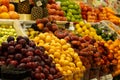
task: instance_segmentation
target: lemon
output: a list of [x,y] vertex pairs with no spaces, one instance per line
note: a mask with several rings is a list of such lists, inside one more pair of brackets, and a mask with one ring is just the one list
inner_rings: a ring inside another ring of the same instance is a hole
[[60,41],[61,45],[62,45],[66,44],[66,40],[62,39]]
[[51,36],[47,36],[45,39],[45,42],[50,42],[51,40]]
[[35,37],[34,40],[37,44],[39,41],[39,37]]
[[67,50],[68,48],[68,46],[67,45],[63,45],[62,48],[63,50]]
[[74,56],[73,56],[75,60],[78,56],[78,54],[76,53],[74,53]]
[[48,53],[51,54],[53,54],[55,52],[54,49],[49,49]]
[[90,32],[90,36],[93,36],[97,34],[94,32]]
[[45,35],[42,33],[41,33],[37,36],[41,39],[44,40],[45,39]]
[[91,32],[89,30],[85,30],[85,34],[89,34]]
[[84,26],[82,28],[84,31],[88,29],[86,28],[88,27]]
[[52,54],[48,55],[54,59],[54,56]]
[[81,67],[82,66],[82,62],[80,61],[81,62],[77,62],[77,67]]
[[75,26],[77,29],[81,27],[80,26],[79,24],[75,24],[77,25]]
[[[58,58],[54,58],[55,63],[59,63],[59,60]],[[60,65],[61,64],[59,64],[59,65]]]
[[44,44],[44,41],[43,40],[39,40],[39,44],[40,43]]
[[64,65],[68,65],[69,63],[69,61],[68,60],[64,60]]
[[56,64],[57,69],[59,67],[61,67],[60,64]]
[[76,66],[72,61],[71,63],[70,61],[69,66],[73,67],[77,67]]
[[91,28],[91,24],[89,23],[87,23],[85,24],[87,28]]
[[70,52],[74,52],[73,48],[68,48],[69,53]]
[[48,50],[50,47],[51,46],[47,43],[46,43],[43,45],[46,50]]
[[56,58],[60,58],[60,53],[58,52],[54,52],[54,57]]
[[94,28],[90,28],[91,33],[92,32],[96,32],[96,31]]
[[67,74],[72,74],[72,71],[71,70],[67,70]]
[[80,21],[79,24],[80,26],[84,26],[86,24],[82,21]]
[[79,33],[83,32],[82,31],[82,28],[78,28],[77,31]]

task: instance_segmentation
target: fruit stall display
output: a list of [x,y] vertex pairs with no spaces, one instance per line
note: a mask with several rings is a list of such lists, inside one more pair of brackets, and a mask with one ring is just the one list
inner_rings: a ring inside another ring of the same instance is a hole
[[[30,28],[28,28],[29,32],[26,33],[30,34],[27,36],[31,37],[32,36],[32,38],[38,45],[39,46],[44,45],[45,48],[49,50],[46,50],[50,56],[56,59],[54,60],[59,62],[58,57],[61,57],[59,52],[55,53],[53,49],[51,49],[52,47],[56,49],[57,51],[60,47],[56,45],[64,46],[60,48],[65,48],[67,48],[63,45],[58,43],[60,43],[59,39],[66,43],[67,42],[68,42],[67,45],[69,44],[73,49],[76,53],[78,53],[79,58],[81,59],[82,63],[85,67],[87,71],[85,74],[84,80],[88,80],[90,77],[90,79],[94,78],[98,78],[98,80],[100,76],[103,76],[112,72],[114,72],[114,67],[115,67],[117,63],[114,63],[114,61],[118,62],[117,61],[115,57],[109,57],[113,55],[113,53],[110,54],[109,52],[110,52],[108,48],[104,46],[106,44],[102,42],[94,39],[94,38],[88,36],[78,37],[80,36],[73,34],[75,33],[68,30],[60,29],[59,29],[55,22],[51,22],[46,18],[42,19],[40,19],[35,22],[37,23],[32,24],[32,27]],[[30,31],[31,31],[36,34],[35,35],[30,35],[31,32]],[[53,41],[52,39],[53,35],[55,39]],[[60,68],[62,64],[59,63],[59,64]],[[49,54],[51,52],[53,52],[53,54]],[[87,73],[88,74],[87,79],[86,78]],[[52,44],[53,44],[55,46],[52,46]],[[46,37],[48,39],[46,40]],[[62,69],[64,69],[63,66]],[[65,73],[65,71],[62,72]],[[80,23],[82,24],[81,21]],[[48,41],[49,42],[45,42],[47,41]],[[57,43],[55,44],[52,43]],[[95,30],[94,28],[93,30]],[[50,36],[48,37],[46,36]]]
[[19,19],[19,15],[16,11],[15,13],[15,6],[13,4],[9,3],[9,0],[1,0],[0,4],[1,2],[0,9],[0,19]]
[[120,24],[120,18],[116,16],[114,11],[110,8],[109,7],[105,7],[95,8],[83,3],[80,3],[81,10],[82,18],[88,21],[89,22],[97,22],[103,20],[108,20],[118,25]]
[[56,3],[55,4],[55,0],[54,2],[49,2],[47,5],[48,12],[49,18],[52,20],[50,21],[54,20],[61,21],[66,21],[67,19],[65,16],[64,12],[61,8],[61,6]]
[[64,76],[65,80],[81,80],[79,79],[83,77],[83,73],[85,69],[85,67],[83,66],[81,61],[77,53],[73,51],[75,50],[73,49],[72,49],[70,44],[66,42],[67,41],[63,39],[59,39],[56,37],[51,33],[50,33],[44,32],[46,33],[41,33],[37,36],[34,39],[35,43],[39,46],[43,45],[45,47],[46,53],[48,53],[49,56],[51,56],[56,64],[56,66]]
[[77,22],[79,22],[81,19],[82,21],[81,10],[78,4],[73,1],[67,0],[63,2],[61,2],[61,5],[62,9],[65,13],[65,15],[68,21]]

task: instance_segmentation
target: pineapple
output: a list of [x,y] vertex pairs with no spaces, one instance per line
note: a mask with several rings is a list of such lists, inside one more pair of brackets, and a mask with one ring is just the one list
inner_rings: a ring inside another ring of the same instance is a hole
[[30,7],[29,0],[25,0],[25,1],[18,3],[18,12],[24,14],[29,14],[30,12]]
[[31,19],[34,20],[38,19],[39,17],[39,19],[43,18],[43,11],[42,7],[38,6],[40,7],[34,6],[31,11]]
[[43,17],[47,17],[48,15],[48,9],[47,8],[43,8]]

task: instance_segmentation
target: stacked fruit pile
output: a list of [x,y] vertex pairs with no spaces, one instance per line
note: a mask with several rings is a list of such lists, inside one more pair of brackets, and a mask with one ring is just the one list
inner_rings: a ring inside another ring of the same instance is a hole
[[65,14],[64,16],[64,11],[62,11],[60,5],[56,4],[54,0],[54,3],[52,0],[52,2],[49,0],[49,4],[47,4],[47,6],[49,17],[51,20],[64,21],[68,20],[66,18],[65,16],[64,18]]
[[101,40],[99,41],[103,40],[102,37],[97,35],[96,30],[92,27],[90,23],[85,23],[82,21],[79,22],[79,23],[75,25],[75,31],[74,32],[79,35],[84,36],[86,35],[91,37],[97,40]]
[[83,19],[84,19],[88,21],[89,22],[97,22],[103,20],[108,20],[116,24],[120,24],[120,17],[119,19],[116,15],[115,17],[115,14],[113,10],[107,7],[95,8],[90,7],[89,5],[82,3],[80,3],[80,5],[82,10],[82,14],[81,12]]
[[[18,36],[16,42],[13,37],[8,37],[7,42],[2,42],[1,46],[0,47],[0,65],[4,65],[8,66],[10,65],[14,66],[18,70],[22,68],[23,69],[31,70],[31,78],[32,80],[34,79],[39,80],[43,80],[47,79],[48,80],[52,80],[57,79],[62,77],[62,75],[56,67],[55,63],[53,63],[53,58],[49,56],[45,53],[45,51],[44,47],[40,46],[41,47],[37,47],[34,42],[29,40],[27,37]],[[11,73],[9,72],[7,73],[5,74],[7,74]],[[15,75],[11,76],[14,77],[14,76]],[[6,76],[5,80],[7,78]],[[4,73],[3,75],[5,75]]]
[[15,29],[14,30],[13,26],[5,25],[0,25],[0,32],[1,30],[0,35],[0,44],[4,41],[6,41],[8,36],[12,36],[16,37],[17,35]]
[[78,21],[82,20],[82,18],[80,14],[81,12],[79,5],[78,5],[73,1],[67,0],[63,2],[61,2],[61,5],[62,9],[65,13],[65,17],[66,16],[68,21],[76,22],[80,22]]
[[[35,28],[33,29],[37,29],[43,32],[45,32],[44,34],[42,33],[35,37],[34,40],[39,46],[44,45],[45,48],[49,55],[54,58],[54,60],[57,64],[57,62],[61,62],[61,57],[64,59],[63,64],[59,63],[56,66],[60,67],[58,68],[64,73],[62,74],[68,73],[67,71],[63,71],[64,68],[61,69],[61,65],[62,67],[66,62],[67,64],[66,58],[63,57],[66,56],[61,53],[58,52],[61,51],[65,52],[64,49],[68,49],[68,52],[70,48],[72,53],[72,47],[74,50],[74,51],[78,53],[79,57],[81,60],[84,66],[88,69],[94,68],[92,72],[90,76],[90,78],[94,78],[96,73],[96,71],[94,71],[96,68],[99,71],[100,68],[101,75],[100,73],[101,76],[108,73],[112,72],[115,65],[114,61],[116,61],[116,60],[113,56],[112,58],[110,57],[114,54],[113,53],[109,53],[109,51],[107,47],[105,47],[103,42],[96,41],[96,40],[92,38],[87,36],[83,37],[82,38],[77,36],[73,33],[67,30],[59,29],[55,22],[48,22],[50,21],[46,18],[42,19],[37,20],[37,24],[35,24],[37,28],[33,27]],[[41,26],[37,26],[38,24],[42,24],[42,28]],[[70,60],[68,55],[67,53],[68,60]],[[57,51],[55,52],[54,53],[54,48]],[[71,44],[69,44],[65,42],[69,42]],[[55,34],[54,35],[52,34],[51,33],[51,32]],[[57,50],[59,49],[63,49],[63,50]],[[59,55],[63,55],[63,56],[57,56]],[[71,45],[71,47],[67,47]],[[45,33],[47,32],[49,32],[49,33]],[[65,43],[64,44],[64,45],[61,44]],[[80,25],[82,24],[81,22]],[[56,38],[57,37],[59,38]],[[52,54],[49,54],[50,53]]]
[[[116,76],[120,74],[120,69],[119,71],[120,67],[120,57],[119,59],[120,53],[120,45],[119,47],[120,43],[119,45],[120,41],[119,39],[114,40],[116,41],[112,41],[110,40],[105,43],[105,47],[106,46],[109,48],[110,52],[109,54],[114,54],[114,57],[117,59],[112,61],[112,62],[115,66],[117,63],[117,67],[114,68],[115,73],[114,71],[113,76]],[[110,58],[113,58],[113,55],[109,55]]]
[[39,46],[41,46],[41,45],[45,47],[46,53],[53,58],[54,62],[56,63],[56,67],[60,70],[65,77],[65,80],[70,80],[74,79],[75,80],[79,80],[83,75],[83,71],[84,73],[85,68],[82,64],[82,62],[81,62],[79,57],[77,53],[74,52],[74,49],[72,49],[70,44],[68,43],[63,39],[59,39],[56,37],[51,33],[50,33],[44,32],[46,33],[41,33],[37,36],[34,39],[35,43]]
[[0,4],[1,2],[0,9],[0,19],[19,19],[19,16],[17,12],[15,12],[15,6],[13,4],[9,3],[9,0],[1,0]]

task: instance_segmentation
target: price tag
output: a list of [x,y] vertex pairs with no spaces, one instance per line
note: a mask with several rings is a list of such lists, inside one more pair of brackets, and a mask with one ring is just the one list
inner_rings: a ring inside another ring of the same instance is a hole
[[105,76],[101,76],[100,79],[101,80],[106,80],[106,77]]
[[113,80],[113,78],[112,74],[108,74],[107,76],[106,74],[106,80]]
[[10,2],[17,3],[19,3],[19,0],[10,0]]
[[20,0],[20,2],[24,2],[26,0]]
[[39,0],[36,2],[36,5],[39,6],[37,7],[42,6],[42,2]]
[[99,80],[95,78],[93,79],[89,79],[92,80]]
[[73,23],[74,22],[70,22],[70,25],[69,30],[73,30],[71,31],[75,30]]

